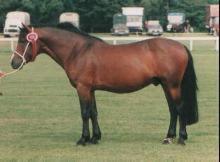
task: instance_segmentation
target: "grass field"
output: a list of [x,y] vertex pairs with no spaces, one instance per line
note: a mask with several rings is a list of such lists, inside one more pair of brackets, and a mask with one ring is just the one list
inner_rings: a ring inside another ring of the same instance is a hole
[[[70,85],[62,69],[48,57],[44,55],[39,56],[35,63],[31,63],[25,66],[23,70],[16,74],[3,79],[0,85],[0,90],[4,95],[0,97],[0,161],[30,161],[63,162],[70,161],[103,162],[107,161],[118,162],[139,161],[148,162],[155,162],[159,161],[164,162],[201,162],[217,162],[219,151],[218,118],[218,106],[219,102],[218,95],[218,54],[214,51],[212,42],[197,43],[194,53],[193,54],[198,80],[200,90],[198,96],[199,104],[200,120],[198,124],[188,127],[189,139],[185,147],[176,144],[168,145],[162,145],[162,140],[166,135],[169,122],[169,116],[167,104],[161,88],[159,87],[150,86],[142,90],[135,93],[121,95],[105,92],[96,92],[99,115],[99,119],[103,137],[101,141],[98,145],[91,145],[84,147],[74,145],[81,134],[81,123],[79,103],[76,92]],[[7,48],[2,45],[3,53],[0,48],[0,68],[6,71],[10,69],[8,64],[9,58],[9,54],[4,50]]]

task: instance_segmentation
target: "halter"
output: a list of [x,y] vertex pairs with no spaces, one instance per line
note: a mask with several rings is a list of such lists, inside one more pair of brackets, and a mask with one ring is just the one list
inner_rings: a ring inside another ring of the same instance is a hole
[[37,47],[36,43],[38,39],[38,35],[35,31],[34,33],[34,29],[32,26],[32,30],[31,32],[27,34],[26,39],[29,42],[26,45],[25,49],[22,55],[21,53],[20,53],[15,50],[12,55],[11,57],[11,61],[14,58],[15,54],[19,56],[22,60],[22,62],[20,66],[15,70],[11,72],[5,73],[0,71],[0,79],[16,72],[20,70],[27,61],[26,62],[25,56],[27,52],[27,50],[31,43],[32,47],[32,57],[30,61],[33,62],[35,59],[37,55],[36,45]]
[[37,47],[36,43],[38,39],[38,35],[35,31],[34,33],[34,29],[32,26],[32,32],[28,34],[27,33],[26,39],[28,42],[28,44],[27,45],[31,43],[32,47],[32,57],[31,61],[33,62],[35,60],[37,53],[36,45]]

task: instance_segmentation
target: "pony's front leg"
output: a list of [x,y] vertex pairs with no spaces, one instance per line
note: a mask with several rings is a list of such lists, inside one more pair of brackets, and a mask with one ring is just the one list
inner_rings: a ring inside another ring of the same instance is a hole
[[101,139],[101,132],[99,126],[97,117],[98,115],[96,104],[96,101],[94,91],[92,94],[92,105],[90,117],[91,117],[92,125],[93,133],[92,137],[90,141],[91,143],[96,144],[99,142],[97,141]]
[[91,109],[92,104],[91,99],[91,92],[89,87],[80,84],[78,85],[77,86],[77,91],[79,98],[81,111],[82,123],[83,121],[82,128],[82,135],[78,142],[77,141],[77,145],[84,145],[88,142],[90,141],[90,136],[89,125],[89,121]]

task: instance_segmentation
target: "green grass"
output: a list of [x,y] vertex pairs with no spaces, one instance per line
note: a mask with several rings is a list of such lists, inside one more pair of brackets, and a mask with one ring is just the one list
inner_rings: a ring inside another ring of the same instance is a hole
[[[4,95],[0,97],[0,161],[44,161],[48,162],[73,161],[103,162],[108,161],[124,162],[131,161],[155,162],[159,161],[164,162],[194,161],[211,162],[217,162],[219,153],[218,144],[219,140],[218,131],[218,102],[218,54],[212,50],[212,43],[206,42],[202,44],[199,44],[193,54],[198,80],[200,90],[198,95],[200,115],[200,123],[187,127],[189,138],[185,147],[176,144],[168,145],[162,145],[161,143],[167,132],[169,121],[169,116],[167,104],[161,88],[159,87],[150,86],[142,90],[135,93],[121,95],[100,91],[96,93],[99,113],[99,120],[103,136],[100,144],[83,147],[74,145],[81,134],[81,123],[79,103],[76,92],[70,85],[62,69],[48,57],[44,55],[39,56],[36,61],[25,66],[23,70],[13,75],[3,79],[0,85],[0,90]],[[9,58],[8,52],[0,52],[0,68],[7,71],[11,69],[8,64]]]

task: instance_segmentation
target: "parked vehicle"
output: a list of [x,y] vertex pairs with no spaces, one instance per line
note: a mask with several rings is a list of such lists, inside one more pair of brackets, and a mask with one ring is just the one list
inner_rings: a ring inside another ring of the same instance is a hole
[[144,8],[142,7],[122,7],[122,13],[127,16],[127,21],[126,25],[128,28],[130,32],[137,32],[142,33],[143,31],[143,22]]
[[170,32],[184,32],[184,28],[183,24],[185,21],[185,14],[180,12],[169,12],[167,16],[168,23],[167,27],[167,31]]
[[30,17],[29,13],[20,11],[12,11],[14,12],[9,12],[7,13],[5,23],[3,32],[4,36],[5,37],[9,37],[18,36],[20,31],[19,27],[22,27],[22,23],[28,26],[29,24],[30,26]]
[[145,21],[145,27],[147,30],[147,34],[149,35],[158,36],[163,34],[163,29],[159,22],[159,20],[148,20],[150,21]]
[[79,28],[79,14],[74,12],[64,12],[66,13],[62,13],[59,18],[59,22],[61,23],[65,22],[69,22],[70,23],[78,28]]
[[116,14],[113,16],[113,22],[112,35],[129,35],[129,30],[127,26],[126,25],[127,21],[127,17],[124,15],[120,13]]
[[217,5],[210,5],[206,6],[206,27],[209,31],[209,33],[215,35],[219,35],[219,5],[215,4]]

